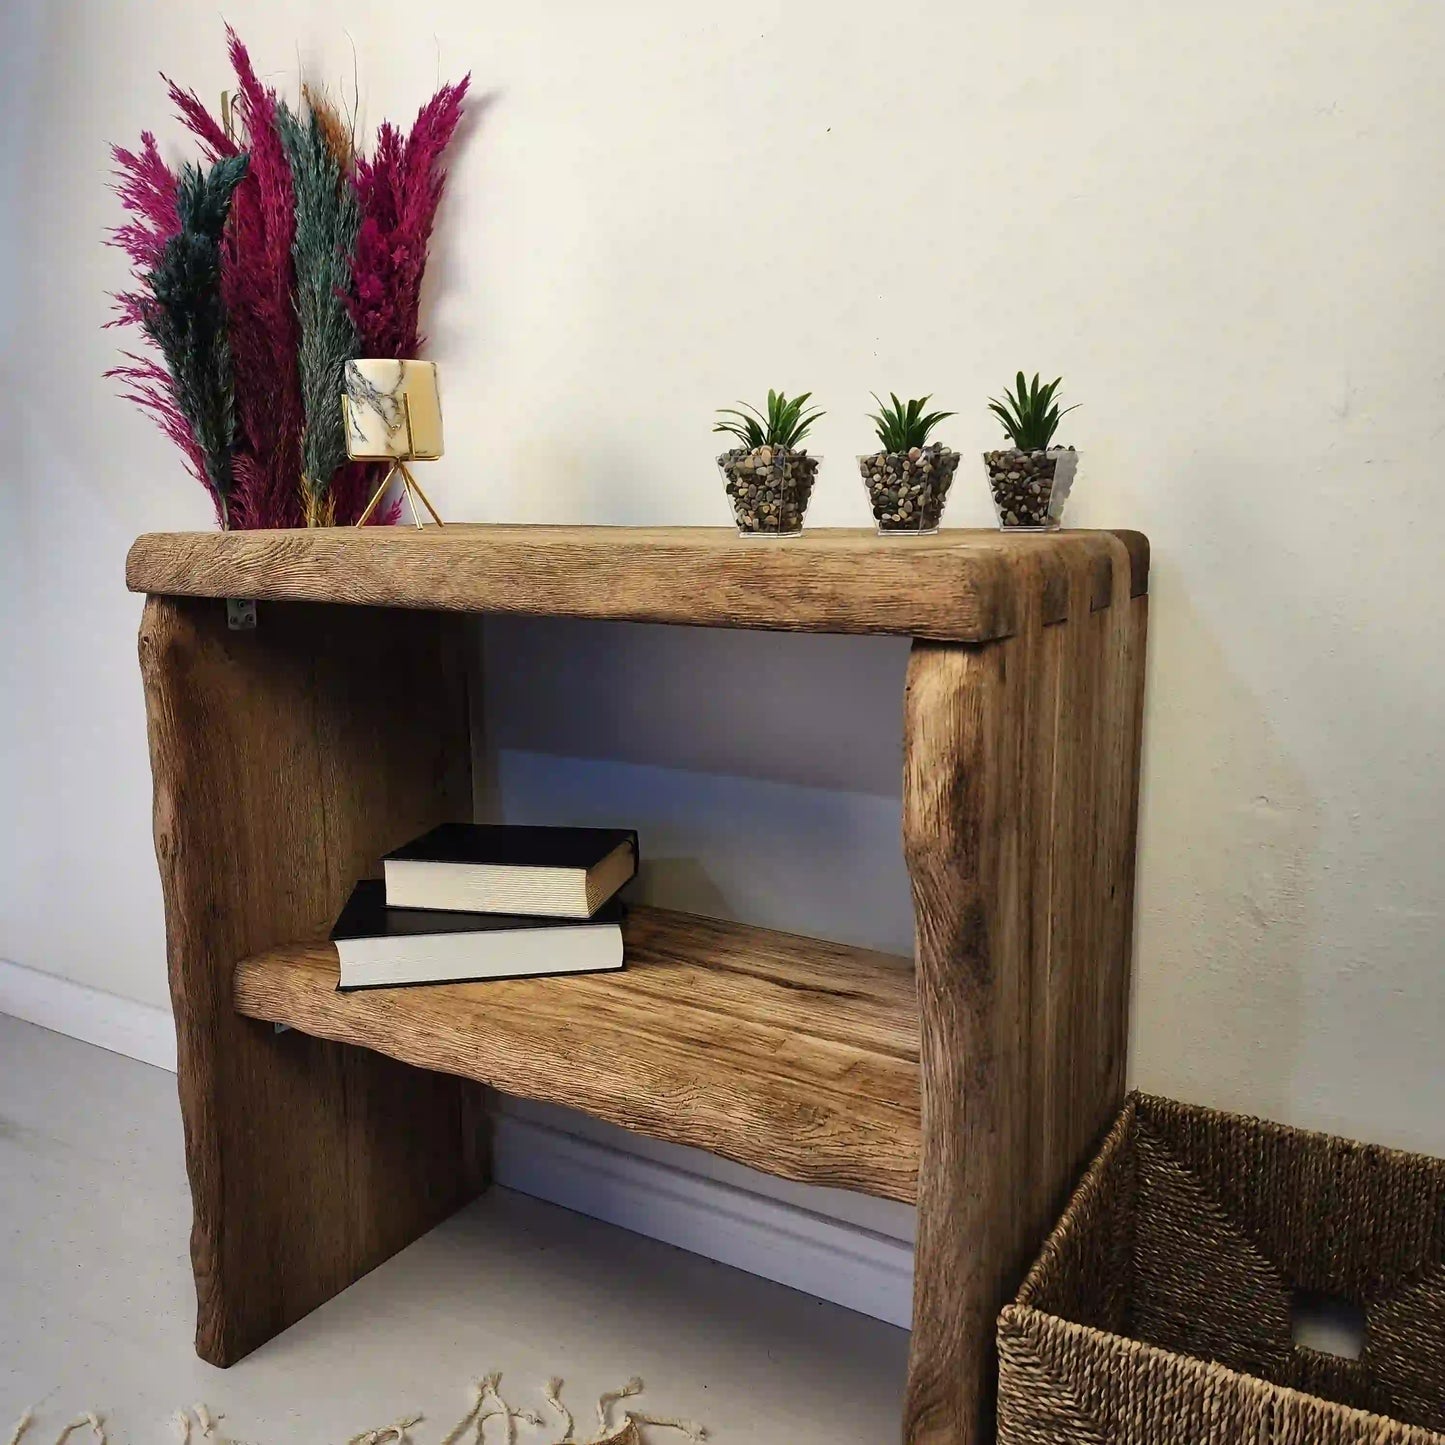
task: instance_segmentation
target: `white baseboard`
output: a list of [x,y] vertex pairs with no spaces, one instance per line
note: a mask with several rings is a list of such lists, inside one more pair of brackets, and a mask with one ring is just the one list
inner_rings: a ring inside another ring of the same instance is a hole
[[[910,1324],[913,1211],[905,1206],[837,1191],[791,1184],[695,1151],[644,1139],[568,1110],[500,1096],[495,1125],[493,1177],[498,1184],[719,1261],[899,1326]],[[175,1040],[170,1012],[0,959],[0,1012],[158,1067],[175,1070]]]
[[170,1011],[121,997],[0,958],[0,1012],[120,1054],[174,1072],[176,1067],[176,1041]]
[[[833,1191],[794,1185],[675,1146],[660,1145],[564,1110],[503,1097],[495,1121],[493,1175],[497,1183],[716,1260],[905,1328],[910,1322],[912,1274],[912,1209]],[[840,1209],[851,1215],[874,1213],[876,1227],[837,1215]]]

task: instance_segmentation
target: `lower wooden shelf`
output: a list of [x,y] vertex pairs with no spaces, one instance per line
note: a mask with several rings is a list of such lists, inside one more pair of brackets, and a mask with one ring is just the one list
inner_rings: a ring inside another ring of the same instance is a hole
[[389,1055],[410,1064],[475,1080],[518,1095],[564,1104],[646,1135],[702,1148],[779,1176],[912,1202],[916,1195],[920,1133],[919,1024],[912,959],[653,908],[637,907],[625,924],[627,966],[621,973],[337,993],[337,954],[330,943],[292,944],[244,959],[235,969],[234,1002],[240,1014]]

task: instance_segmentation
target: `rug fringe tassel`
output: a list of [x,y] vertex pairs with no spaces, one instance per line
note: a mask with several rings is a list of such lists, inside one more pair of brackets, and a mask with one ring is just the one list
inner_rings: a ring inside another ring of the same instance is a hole
[[[485,1423],[491,1419],[500,1417],[504,1420],[506,1433],[505,1438],[506,1445],[516,1445],[516,1421],[521,1421],[533,1427],[538,1427],[544,1422],[534,1413],[524,1409],[511,1409],[499,1393],[501,1377],[500,1371],[484,1377],[480,1385],[479,1412],[476,1416],[476,1445],[483,1445]],[[495,1408],[484,1408],[488,1400],[495,1402]]]
[[65,1445],[76,1431],[89,1427],[96,1439],[99,1445],[106,1445],[106,1436],[101,1419],[95,1412],[87,1412],[63,1428],[54,1445]]
[[[543,1397],[564,1423],[564,1435],[555,1445],[603,1445],[629,1424],[640,1429],[645,1426],[678,1431],[693,1445],[707,1440],[707,1431],[695,1422],[679,1418],[651,1416],[624,1410],[621,1425],[612,1424],[612,1406],[643,1392],[643,1381],[635,1376],[618,1390],[602,1392],[597,1404],[598,1435],[590,1442],[578,1442],[573,1414],[561,1399],[563,1380],[555,1376],[544,1385]],[[509,1407],[500,1393],[501,1373],[495,1372],[485,1376],[473,1386],[472,1405],[462,1419],[441,1441],[439,1445],[462,1445],[468,1433],[473,1431],[473,1445],[484,1445],[485,1423],[498,1418],[505,1420],[505,1445],[516,1445],[518,1421],[538,1429],[545,1423],[535,1412]],[[192,1413],[199,1428],[198,1445],[232,1445],[218,1430],[220,1415],[213,1416],[204,1402],[195,1404],[190,1412],[178,1409],[169,1420],[176,1445],[193,1445]],[[425,1418],[419,1413],[353,1436],[347,1445],[416,1445],[410,1431]],[[76,1432],[89,1427],[96,1445],[108,1445],[102,1416],[88,1411],[63,1428],[54,1445],[67,1445]],[[35,1423],[34,1409],[25,1411],[11,1431],[6,1445],[19,1445]]]
[[[564,1432],[559,1445],[565,1445],[575,1439],[575,1422],[571,1412],[560,1399],[560,1394],[564,1381],[559,1377],[553,1377],[544,1386],[544,1398],[554,1411],[562,1417],[564,1424]],[[602,1423],[605,1427],[605,1418]]]
[[693,1445],[701,1445],[708,1437],[708,1431],[696,1422],[675,1418],[646,1416],[629,1411],[625,1412],[628,1420],[639,1426],[645,1425],[676,1430],[684,1434]]
[[485,1395],[485,1387],[481,1381],[473,1386],[473,1398],[471,1407],[463,1419],[441,1440],[440,1445],[458,1445],[465,1433],[471,1428],[483,1406]]
[[597,1408],[598,1428],[604,1435],[613,1428],[610,1419],[611,1406],[620,1400],[634,1396],[642,1392],[644,1385],[639,1377],[633,1376],[617,1391],[605,1392],[600,1396]]
[[201,1401],[191,1407],[191,1411],[177,1410],[170,1419],[171,1432],[179,1445],[188,1445],[192,1437],[192,1414],[199,1429],[199,1440],[214,1445],[233,1445],[230,1441],[219,1432],[218,1425],[223,1416],[212,1416],[207,1406]]
[[363,1432],[355,1436],[349,1441],[347,1445],[383,1445],[389,1441],[396,1445],[414,1445],[409,1431],[425,1418],[420,1414],[408,1417],[403,1417],[389,1425]]

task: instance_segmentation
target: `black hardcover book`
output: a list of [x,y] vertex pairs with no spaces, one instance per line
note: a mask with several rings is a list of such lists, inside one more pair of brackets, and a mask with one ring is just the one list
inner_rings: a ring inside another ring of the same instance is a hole
[[471,981],[616,970],[623,966],[622,905],[615,900],[589,920],[548,919],[526,916],[388,907],[384,885],[380,880],[364,880],[357,884],[330,934],[340,956],[340,990],[415,984]]
[[638,865],[638,834],[629,830],[484,824],[443,824],[386,856],[384,863],[387,902],[394,907],[467,911],[584,919],[590,917],[635,875]]

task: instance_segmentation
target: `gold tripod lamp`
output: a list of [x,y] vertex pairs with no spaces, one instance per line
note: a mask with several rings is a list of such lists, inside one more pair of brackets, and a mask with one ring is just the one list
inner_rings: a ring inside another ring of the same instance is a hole
[[355,525],[365,525],[383,498],[393,478],[399,473],[415,527],[422,528],[418,499],[439,527],[444,523],[413,475],[409,463],[442,457],[442,424],[436,364],[431,362],[380,358],[353,360],[346,364],[341,402],[349,457],[354,460],[390,462],[390,468]]

